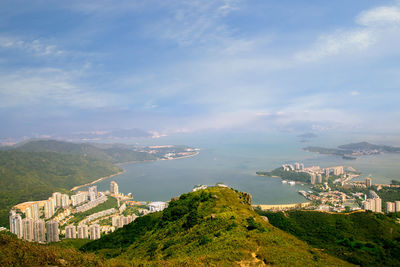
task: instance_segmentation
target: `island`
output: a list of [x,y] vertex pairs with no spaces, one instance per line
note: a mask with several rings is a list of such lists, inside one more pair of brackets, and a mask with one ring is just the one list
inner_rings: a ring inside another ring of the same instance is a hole
[[400,153],[400,147],[396,147],[384,145],[377,145],[366,142],[360,142],[358,143],[352,143],[344,145],[338,146],[338,148],[328,148],[316,146],[311,146],[303,148],[304,151],[319,153],[319,154],[334,155],[340,156],[344,159],[349,160],[355,160],[358,156],[369,155],[373,155],[385,153]]

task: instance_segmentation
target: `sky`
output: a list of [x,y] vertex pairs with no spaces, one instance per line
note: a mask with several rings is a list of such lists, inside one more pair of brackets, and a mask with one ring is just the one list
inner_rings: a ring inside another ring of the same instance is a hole
[[55,135],[63,133],[94,133],[116,129],[136,128],[166,134],[239,130],[299,132],[361,132],[398,134],[400,130],[400,1],[370,0],[339,1],[295,0],[184,0],[56,1],[40,0],[36,1],[0,0],[0,138]]

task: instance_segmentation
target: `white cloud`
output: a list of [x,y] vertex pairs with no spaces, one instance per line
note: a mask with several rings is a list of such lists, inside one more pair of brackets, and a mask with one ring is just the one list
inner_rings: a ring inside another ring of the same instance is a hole
[[118,101],[117,97],[111,93],[95,92],[77,85],[73,77],[78,73],[70,73],[57,69],[40,69],[38,70],[25,70],[14,73],[0,74],[0,94],[1,98],[0,107],[19,107],[35,105],[46,106],[89,108],[98,108],[116,105]]
[[395,24],[396,25],[400,25],[400,8],[397,6],[382,6],[384,7],[379,7],[369,10],[363,12],[357,17],[356,22],[361,25],[368,26],[366,27],[386,26]]
[[54,45],[50,44],[43,40],[38,39],[30,40],[22,40],[18,38],[14,37],[6,36],[0,36],[0,47],[6,49],[17,49],[22,50],[25,52],[33,54],[38,56],[61,55],[66,52],[60,49],[59,49]]

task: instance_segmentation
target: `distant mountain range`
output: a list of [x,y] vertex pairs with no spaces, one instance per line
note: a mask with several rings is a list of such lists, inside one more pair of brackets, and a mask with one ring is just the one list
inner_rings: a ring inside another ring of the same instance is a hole
[[361,142],[357,143],[352,143],[344,145],[338,146],[338,148],[327,148],[315,146],[311,146],[303,148],[305,151],[314,152],[322,154],[336,155],[344,157],[344,158],[353,159],[358,156],[365,155],[369,155],[385,153],[400,153],[400,148],[391,146],[383,145],[377,145],[366,142]]

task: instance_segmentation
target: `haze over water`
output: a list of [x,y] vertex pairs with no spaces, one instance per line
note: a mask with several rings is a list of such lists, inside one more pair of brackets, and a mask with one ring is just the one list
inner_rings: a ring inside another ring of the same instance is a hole
[[[306,166],[317,165],[324,167],[340,165],[352,166],[360,170],[364,177],[371,174],[374,183],[389,183],[391,179],[398,179],[400,154],[388,154],[362,157],[354,161],[344,160],[336,156],[320,155],[303,151],[302,147],[316,144],[300,143],[299,139],[290,134],[279,134],[259,135],[243,134],[239,135],[209,136],[205,135],[174,138],[162,138],[158,140],[152,140],[153,144],[184,144],[200,148],[200,154],[193,157],[175,160],[127,164],[122,166],[127,172],[113,178],[120,186],[120,191],[124,193],[132,193],[136,201],[165,201],[180,194],[191,191],[194,185],[201,184],[211,185],[220,182],[239,190],[251,193],[255,204],[283,204],[299,202],[306,202],[305,198],[298,194],[298,190],[303,190],[309,187],[299,185],[291,186],[281,183],[281,179],[258,176],[254,173],[259,170],[272,170],[284,163],[303,162]],[[110,179],[97,183],[99,190],[108,190]],[[331,144],[336,142],[331,140],[326,146],[333,147],[344,143]]]

